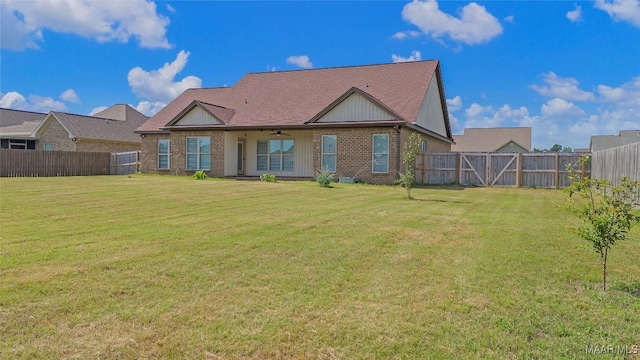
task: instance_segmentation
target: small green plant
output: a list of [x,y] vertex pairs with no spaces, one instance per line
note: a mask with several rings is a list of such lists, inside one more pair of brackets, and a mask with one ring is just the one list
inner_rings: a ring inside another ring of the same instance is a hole
[[334,181],[335,177],[335,173],[329,171],[325,169],[321,169],[323,170],[318,171],[316,175],[316,181],[321,187],[325,187],[326,188],[331,187],[330,184]]
[[277,182],[276,177],[276,176],[272,174],[265,173],[260,176],[260,180],[265,182],[269,182],[273,183]]
[[413,132],[403,146],[402,157],[402,161],[405,167],[405,173],[399,173],[399,179],[395,183],[407,189],[407,198],[411,199],[410,191],[415,179],[414,170],[416,159],[420,149],[421,141],[421,134]]
[[192,176],[194,179],[199,180],[203,180],[209,177],[208,176],[203,170],[197,170]]
[[[640,182],[624,176],[618,185],[614,185],[610,181],[587,177],[581,177],[568,163],[567,170],[571,185],[565,189],[569,196],[568,209],[575,214],[582,221],[581,225],[573,230],[582,238],[590,243],[594,251],[599,255],[602,265],[603,291],[606,291],[607,260],[609,251],[618,241],[622,241],[626,239],[631,228],[640,222],[640,217],[634,210],[634,206],[640,195]],[[589,161],[589,157],[584,157],[578,162],[579,166]]]

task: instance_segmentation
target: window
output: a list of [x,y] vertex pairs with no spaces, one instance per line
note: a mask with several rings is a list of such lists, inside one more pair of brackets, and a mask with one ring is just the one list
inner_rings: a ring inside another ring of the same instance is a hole
[[170,169],[170,139],[158,139],[158,169],[162,169],[166,170]]
[[294,171],[294,139],[279,139],[275,140],[257,140],[257,170],[268,171]]
[[388,173],[389,151],[389,134],[374,134],[373,137],[373,147],[372,170],[373,173]]
[[45,143],[43,146],[43,150],[46,151],[51,151],[53,150],[52,146],[53,145],[49,143]]
[[335,172],[336,170],[336,159],[337,135],[323,135],[322,138],[321,161],[321,169],[326,171]]
[[27,149],[27,142],[26,140],[10,139],[9,142],[9,149]]
[[211,142],[209,137],[186,137],[186,158],[187,162],[186,167],[187,170],[210,170],[211,158]]
[[427,152],[427,142],[424,140],[422,140],[421,145],[421,152],[423,153]]

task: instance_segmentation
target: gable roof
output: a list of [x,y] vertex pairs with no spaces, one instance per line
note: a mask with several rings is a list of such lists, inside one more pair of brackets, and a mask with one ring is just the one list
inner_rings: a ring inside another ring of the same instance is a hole
[[195,99],[192,103],[185,108],[166,125],[168,126],[175,125],[180,126],[180,121],[191,112],[194,108],[200,108],[213,118],[214,120],[218,122],[217,125],[223,125],[227,123],[235,113],[234,109],[230,109],[196,100]]
[[[194,89],[187,90],[152,117],[136,131],[143,133],[161,131],[169,124],[188,106],[195,100],[235,111],[225,123],[231,127],[302,127],[320,116],[352,91],[357,91],[397,117],[396,121],[409,123],[413,123],[416,119],[433,76],[436,76],[442,89],[439,61],[435,60],[425,61],[303,70],[257,73],[246,74],[234,87]],[[445,101],[443,109],[447,131],[447,138],[451,138]]]
[[465,152],[494,152],[512,141],[526,150],[531,150],[531,127],[503,127],[501,128],[468,128],[464,129],[463,135],[454,135],[454,140],[456,144],[452,145],[452,151]]
[[593,153],[593,151],[598,151],[621,146],[637,142],[640,142],[640,130],[621,130],[618,135],[599,135],[591,136],[590,145],[590,149]]
[[5,138],[28,138],[45,118],[47,114],[43,113],[25,111],[12,109],[0,108],[0,137]]
[[129,119],[125,121],[103,118],[92,116],[88,116],[52,111],[47,116],[45,120],[38,127],[34,132],[37,136],[48,121],[58,121],[65,129],[71,138],[111,141],[134,142],[141,143],[140,136],[133,131],[142,124],[148,118],[139,118]]

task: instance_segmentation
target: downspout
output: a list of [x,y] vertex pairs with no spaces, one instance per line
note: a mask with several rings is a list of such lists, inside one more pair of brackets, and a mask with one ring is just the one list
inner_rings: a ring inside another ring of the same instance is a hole
[[401,135],[400,137],[401,130],[401,126],[399,125],[394,126],[394,127],[397,133],[396,138],[396,169],[395,180],[399,179],[400,171],[401,150]]

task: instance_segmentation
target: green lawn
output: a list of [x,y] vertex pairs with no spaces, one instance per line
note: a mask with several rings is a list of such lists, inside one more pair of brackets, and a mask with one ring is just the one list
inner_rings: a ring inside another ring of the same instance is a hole
[[[187,358],[210,359],[263,358],[363,359],[400,358],[558,359],[588,357],[586,346],[610,346],[631,351],[640,344],[640,228],[611,252],[609,263],[610,292],[601,293],[599,257],[578,236],[567,231],[575,220],[560,208],[566,194],[553,190],[436,187],[413,189],[411,202],[402,188],[341,183],[327,190],[312,182],[265,183],[256,181],[211,180],[197,181],[187,177],[135,176],[0,179],[0,359],[15,358]],[[639,358],[611,352],[602,358]]]

